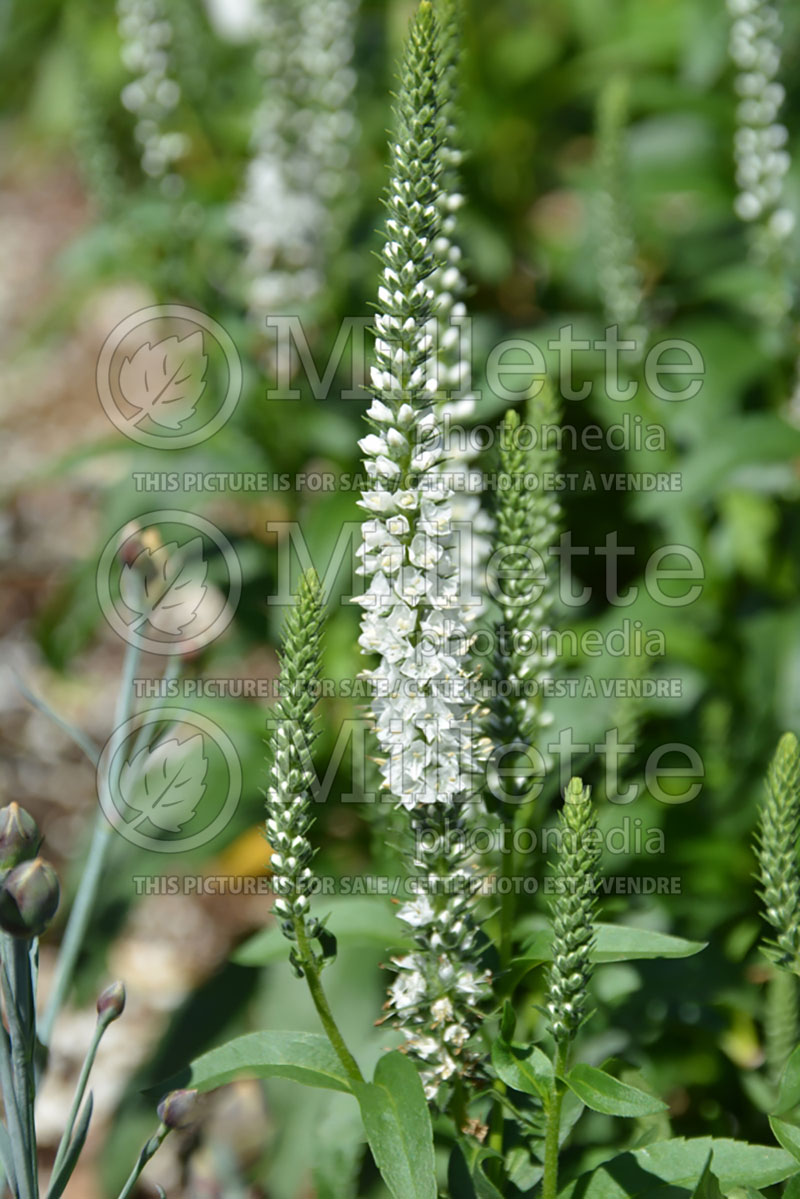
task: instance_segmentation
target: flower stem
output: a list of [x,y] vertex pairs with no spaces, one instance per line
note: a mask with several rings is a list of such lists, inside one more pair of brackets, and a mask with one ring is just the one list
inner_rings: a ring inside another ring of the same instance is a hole
[[339,1029],[329,1005],[303,922],[300,918],[295,918],[293,922],[297,941],[299,963],[306,979],[310,994],[325,1031],[342,1065],[352,1082],[363,1083],[364,1079],[359,1067],[349,1050]]
[[163,1142],[170,1130],[162,1122],[154,1135],[146,1143],[141,1150],[136,1163],[129,1177],[119,1195],[117,1199],[128,1199],[132,1195],[143,1170]]
[[[55,1021],[71,985],[76,965],[93,910],[113,831],[100,806],[96,813],[93,833],[84,868],[66,926],[57,961],[54,981],[40,1025],[40,1040],[45,1047],[49,1047]],[[138,646],[128,644],[124,660],[122,677],[115,710],[113,728],[118,729],[130,718],[133,698],[133,682],[140,655]],[[109,779],[102,779],[100,785],[107,788]]]
[[557,1045],[553,1081],[548,1101],[546,1105],[546,1127],[544,1157],[544,1172],[542,1190],[542,1199],[557,1199],[561,1118],[564,1090],[564,1085],[560,1078],[565,1071],[567,1062],[567,1044],[560,1041]]

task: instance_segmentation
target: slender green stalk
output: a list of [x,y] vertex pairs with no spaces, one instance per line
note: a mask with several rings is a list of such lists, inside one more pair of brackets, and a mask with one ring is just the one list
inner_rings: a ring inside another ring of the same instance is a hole
[[557,1050],[554,1077],[550,1094],[545,1110],[546,1124],[544,1158],[544,1172],[542,1190],[542,1199],[557,1199],[561,1119],[561,1115],[564,1093],[564,1085],[561,1078],[566,1069],[568,1048],[566,1043],[559,1043]]
[[[100,805],[97,811],[89,850],[59,951],[52,988],[40,1024],[40,1040],[45,1047],[49,1046],[55,1021],[64,1002],[72,982],[76,965],[91,917],[113,832]],[[124,660],[122,677],[115,710],[113,728],[117,729],[125,723],[131,715],[133,699],[133,681],[141,652],[137,645],[128,645]],[[108,787],[108,779],[103,779],[100,786]]]
[[136,1163],[128,1179],[119,1194],[118,1199],[129,1199],[133,1194],[139,1179],[146,1165],[152,1158],[168,1134],[170,1130],[165,1124],[161,1123],[156,1132],[145,1144],[142,1148]]
[[789,1057],[797,1044],[798,1022],[798,1001],[797,978],[789,971],[778,968],[768,983],[765,1019],[765,1053],[767,1072],[771,1083],[777,1088]]
[[588,983],[591,976],[599,851],[595,813],[591,804],[590,791],[579,778],[572,778],[566,790],[564,805],[559,816],[560,848],[555,870],[554,898],[551,903],[553,934],[553,959],[548,981],[547,1013],[550,1030],[555,1044],[554,1077],[545,1109],[545,1149],[542,1199],[556,1199],[558,1191],[558,1172],[562,1105],[565,1086],[563,1079],[567,1068],[570,1048],[586,1015]]
[[38,1199],[38,1165],[34,1114],[35,1088],[33,1048],[35,1037],[28,942],[3,934],[0,944],[2,961],[0,979],[10,1038],[10,1080],[3,1079],[3,1096],[13,1096],[9,1106],[16,1114],[16,1127],[11,1131],[11,1111],[8,1115],[10,1132],[15,1151],[15,1166],[20,1186],[20,1199],[25,1199],[26,1192],[32,1199]]
[[364,1078],[357,1063],[347,1047],[330,1008],[321,980],[316,958],[311,948],[302,919],[294,919],[298,951],[298,963],[301,967],[317,1012],[328,1036],[345,1070],[352,1081],[358,1083],[363,1082]]
[[108,1025],[98,1022],[95,1028],[90,1046],[84,1060],[75,1093],[55,1159],[52,1172],[55,1177],[68,1151],[77,1119],[100,1042]]
[[19,1199],[36,1199],[33,1189],[33,1182],[29,1157],[26,1149],[23,1119],[14,1086],[10,1041],[5,1029],[0,1029],[0,1087],[2,1091],[6,1121],[11,1142],[13,1163]]

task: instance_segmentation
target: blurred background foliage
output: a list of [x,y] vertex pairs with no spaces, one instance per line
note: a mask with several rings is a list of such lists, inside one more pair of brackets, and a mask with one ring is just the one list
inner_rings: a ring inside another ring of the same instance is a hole
[[[560,613],[565,626],[609,630],[625,620],[663,631],[667,651],[658,662],[578,658],[557,663],[559,677],[642,675],[681,680],[681,697],[620,706],[602,698],[557,700],[554,724],[593,744],[617,723],[635,735],[624,778],[637,782],[654,747],[679,741],[695,747],[705,765],[702,792],[689,803],[660,804],[644,793],[631,806],[605,805],[601,824],[663,829],[665,852],[655,858],[632,845],[604,863],[613,875],[675,877],[679,894],[607,899],[603,914],[711,942],[697,959],[602,967],[585,1054],[592,1060],[624,1054],[669,1101],[675,1133],[771,1139],[758,1104],[766,969],[755,948],[759,932],[750,843],[764,766],[782,729],[800,730],[800,474],[800,430],[788,419],[799,351],[795,321],[769,315],[775,273],[759,265],[733,209],[734,76],[727,53],[729,19],[721,0],[477,0],[466,5],[462,140],[466,151],[462,239],[471,287],[479,423],[496,422],[504,407],[483,378],[487,353],[503,337],[530,338],[541,348],[567,323],[582,337],[600,339],[607,323],[599,281],[597,110],[610,79],[625,81],[628,113],[619,148],[620,218],[628,221],[652,340],[683,337],[698,348],[706,365],[701,392],[690,401],[665,403],[645,393],[624,404],[604,395],[600,355],[585,355],[579,376],[594,383],[590,400],[564,403],[567,427],[615,424],[624,412],[665,427],[665,450],[578,450],[565,456],[568,471],[676,471],[682,488],[676,492],[564,491],[565,526],[590,553],[575,560],[575,577],[592,590],[588,607]],[[95,592],[96,559],[113,533],[148,510],[167,507],[202,513],[227,533],[242,563],[245,590],[232,629],[185,665],[190,678],[274,677],[282,610],[266,601],[278,586],[277,544],[266,523],[300,521],[316,564],[323,572],[344,522],[359,519],[353,492],[278,491],[234,492],[136,491],[133,472],[356,470],[363,402],[338,398],[346,379],[337,378],[328,398],[287,401],[266,400],[272,381],[265,332],[246,313],[242,247],[230,229],[229,207],[241,189],[260,86],[251,38],[229,35],[239,9],[218,0],[211,17],[197,0],[169,0],[181,101],[174,122],[192,138],[175,195],[143,176],[121,91],[127,82],[113,10],[96,0],[6,0],[0,12],[0,134],[3,391],[0,412],[5,438],[2,610],[9,649],[52,703],[88,725],[102,743],[123,648],[103,620]],[[161,921],[188,920],[188,958],[172,987],[158,981],[175,945],[142,969],[153,981],[141,1051],[119,1085],[104,1178],[117,1179],[150,1116],[138,1091],[238,1029],[313,1023],[299,984],[280,960],[261,969],[225,962],[243,936],[269,921],[268,903],[200,900],[188,917],[175,897],[137,901],[130,876],[174,870],[172,858],[119,845],[83,962],[79,1001],[120,961],[119,940],[154,937]],[[138,307],[174,300],[211,314],[231,334],[243,362],[244,392],[233,418],[212,440],[183,451],[149,450],[127,441],[106,422],[93,391],[95,356],[112,326]],[[263,1103],[246,1088],[210,1117],[192,1166],[176,1158],[173,1179],[226,1178],[221,1193],[276,1196],[383,1194],[370,1167],[361,1167],[352,1113],[336,1101],[273,1084]],[[373,299],[393,74],[411,4],[363,0],[356,35],[358,141],[340,245],[329,263],[323,295],[302,314],[323,364],[344,316],[365,316]],[[36,727],[19,700],[4,688],[3,789],[36,811],[73,884],[95,796],[69,745]],[[246,790],[236,819],[215,842],[179,864],[186,872],[264,873],[267,853],[259,834],[266,703],[224,699],[191,703],[226,728],[242,760]],[[317,825],[320,869],[336,874],[393,873],[394,858],[369,810],[339,799],[353,789],[346,758]],[[332,992],[355,1047],[374,1054],[383,980],[378,949],[357,936],[330,971]],[[687,609],[658,606],[641,585],[649,554],[671,542],[694,548],[706,570],[701,597]],[[356,619],[342,571],[331,593],[325,673],[336,680],[357,675]],[[784,5],[783,74],[791,148],[800,145],[800,9]],[[638,601],[621,609],[605,600],[605,559],[594,551],[614,529],[635,552],[621,560],[620,586],[640,585]],[[358,704],[323,700],[318,764],[324,766],[342,721],[360,716]],[[580,1127],[572,1165],[620,1134],[611,1117],[591,1116]],[[536,1034],[539,978],[533,973],[519,991],[521,1020]],[[796,291],[797,235],[780,261],[785,283]],[[789,207],[800,211],[800,155],[786,181]],[[602,792],[600,758],[585,755],[585,778]],[[320,1105],[310,1144],[306,1124],[311,1103]],[[259,1134],[230,1139],[250,1119]]]

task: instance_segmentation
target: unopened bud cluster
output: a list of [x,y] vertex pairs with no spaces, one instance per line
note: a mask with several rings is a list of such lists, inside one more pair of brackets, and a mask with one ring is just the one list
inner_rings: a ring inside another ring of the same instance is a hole
[[13,936],[28,939],[40,936],[51,922],[57,910],[60,899],[60,888],[58,878],[52,865],[37,855],[43,838],[32,816],[15,803],[0,809],[0,929]]
[[800,746],[794,734],[786,732],[781,739],[767,773],[765,793],[755,847],[759,870],[760,896],[764,905],[764,918],[774,931],[773,938],[765,947],[765,953],[777,964],[800,974],[800,870],[798,866],[798,837],[800,833]]
[[[276,895],[273,909],[287,938],[294,943],[300,926],[311,939],[319,933],[318,923],[308,915],[313,879],[310,867],[313,851],[308,835],[313,820],[311,787],[314,776],[310,750],[316,735],[313,721],[314,685],[320,670],[320,648],[323,613],[321,590],[316,575],[310,572],[302,579],[297,604],[290,610],[287,620],[281,657],[282,675],[285,691],[275,706],[272,721],[272,759],[266,799],[266,837],[272,851],[269,863]],[[301,968],[294,949],[291,960],[299,973]]]
[[587,1014],[588,986],[592,971],[591,954],[594,946],[597,872],[600,851],[598,837],[590,835],[597,825],[588,788],[578,778],[573,778],[566,789],[564,803],[560,816],[561,845],[555,869],[555,896],[551,906],[553,933],[553,959],[549,974],[546,1007],[550,1031],[558,1044],[570,1043]]

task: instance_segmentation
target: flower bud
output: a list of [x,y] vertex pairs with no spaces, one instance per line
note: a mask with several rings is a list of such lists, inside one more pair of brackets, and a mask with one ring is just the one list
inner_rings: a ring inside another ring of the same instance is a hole
[[0,870],[8,870],[22,862],[35,857],[42,840],[42,836],[34,818],[14,801],[7,806],[0,808]]
[[183,1089],[170,1092],[161,1102],[157,1109],[158,1117],[165,1126],[172,1130],[185,1127],[192,1122],[198,1093],[196,1089]]
[[116,981],[103,990],[97,1000],[96,1008],[99,1020],[105,1024],[109,1024],[121,1016],[125,1008],[126,994],[124,984],[120,981]]
[[58,908],[60,897],[60,887],[57,875],[52,865],[41,858],[36,858],[32,861],[23,863],[10,870],[0,885],[0,928],[14,936],[32,938],[41,934],[50,923]]

